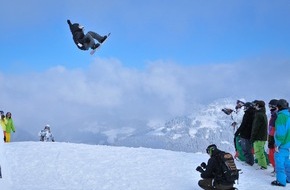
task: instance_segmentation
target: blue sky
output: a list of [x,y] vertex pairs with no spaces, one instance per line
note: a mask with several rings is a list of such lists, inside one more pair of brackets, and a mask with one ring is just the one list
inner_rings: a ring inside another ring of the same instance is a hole
[[[267,102],[272,98],[284,98],[290,100],[290,81],[289,77],[290,63],[290,2],[286,0],[273,1],[269,0],[211,0],[146,0],[108,0],[104,1],[92,0],[75,1],[71,0],[9,0],[1,1],[2,9],[0,13],[1,28],[0,33],[1,42],[0,71],[0,109],[13,112],[16,121],[24,130],[31,125],[31,116],[33,112],[34,128],[38,131],[39,127],[48,123],[52,125],[63,126],[73,123],[79,125],[86,125],[99,127],[104,125],[117,127],[120,123],[130,120],[157,121],[191,113],[194,106],[209,103],[217,99],[226,97],[243,98],[247,100],[262,99]],[[111,31],[111,36],[98,52],[91,56],[88,51],[81,51],[74,45],[66,19],[85,25],[85,31],[93,30],[103,35]]]
[[[2,27],[1,33],[2,49],[1,63],[6,65],[1,70],[8,73],[19,72],[42,71],[57,65],[62,65],[68,68],[86,67],[92,59],[96,57],[115,58],[120,60],[123,65],[136,68],[142,68],[148,61],[161,60],[169,60],[184,65],[219,63],[231,62],[268,55],[279,56],[288,56],[290,51],[290,23],[289,19],[290,13],[290,5],[288,0],[276,1],[263,0],[253,1],[244,1],[216,0],[212,1],[194,0],[174,0],[170,1],[160,0],[137,1],[131,0],[120,1],[116,0],[103,1],[89,0],[81,1],[65,0],[61,1],[53,0],[45,1],[30,0],[26,1],[12,0],[2,2],[3,11],[0,12]],[[93,30],[103,35],[111,31],[112,36],[106,45],[93,57],[87,52],[79,51],[74,44],[66,22],[68,18],[73,22],[78,22],[85,26],[86,31]]]

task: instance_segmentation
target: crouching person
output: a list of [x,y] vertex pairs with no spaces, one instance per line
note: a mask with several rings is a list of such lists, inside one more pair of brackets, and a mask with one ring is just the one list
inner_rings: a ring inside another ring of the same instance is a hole
[[[226,153],[218,149],[216,145],[214,144],[208,146],[206,150],[207,154],[209,154],[210,157],[207,164],[203,162],[203,163],[195,169],[201,173],[201,180],[199,180],[198,184],[202,189],[209,190],[230,190],[235,189],[234,186],[235,180],[228,180],[226,176],[223,173],[224,169],[222,166],[222,162],[221,155],[227,154],[231,155],[228,153]],[[233,162],[235,168],[234,160],[230,161]],[[236,168],[237,172],[239,171]]]

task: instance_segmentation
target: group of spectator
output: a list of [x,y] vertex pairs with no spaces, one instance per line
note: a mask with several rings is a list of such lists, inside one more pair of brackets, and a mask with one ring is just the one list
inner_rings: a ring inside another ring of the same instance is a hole
[[[274,170],[272,173],[276,176],[276,180],[272,182],[272,185],[281,186],[286,186],[286,183],[290,183],[290,120],[289,103],[284,99],[273,99],[269,101],[268,106],[271,114],[268,123],[268,118],[266,114],[266,103],[262,100],[255,100],[251,102],[246,102],[238,101],[237,104],[236,109],[244,108],[244,112],[242,120],[235,133],[235,138],[240,139],[234,143],[236,147],[241,146],[241,153],[237,150],[236,157],[243,157],[246,165],[253,166],[256,159],[258,169],[264,170],[267,169],[269,163],[273,166]],[[265,148],[267,144],[269,154],[266,153]],[[236,113],[235,111],[230,114]]]
[[11,134],[12,132],[15,133],[15,127],[13,121],[11,112],[7,112],[5,116],[4,111],[0,111],[1,118],[0,120],[0,124],[2,128],[4,136],[4,142],[8,143],[11,142]]

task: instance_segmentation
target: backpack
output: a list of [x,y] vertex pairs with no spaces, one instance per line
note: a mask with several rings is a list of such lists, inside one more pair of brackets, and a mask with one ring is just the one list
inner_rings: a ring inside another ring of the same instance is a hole
[[222,179],[229,183],[235,183],[235,181],[239,179],[239,173],[240,169],[237,169],[236,164],[235,164],[233,156],[229,153],[225,152],[220,152],[217,156],[220,163],[222,174]]

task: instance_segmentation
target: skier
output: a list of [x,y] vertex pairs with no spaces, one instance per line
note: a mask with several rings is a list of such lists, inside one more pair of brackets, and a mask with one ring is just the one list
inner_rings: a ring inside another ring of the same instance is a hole
[[[89,50],[90,48],[93,50],[94,50],[100,46],[100,43],[102,43],[106,40],[107,36],[108,35],[102,36],[95,32],[91,31],[87,32],[87,34],[84,34],[84,27],[77,23],[72,24],[70,20],[67,20],[68,25],[69,23],[70,30],[73,36],[73,39],[78,48],[82,50]],[[95,43],[95,40],[99,41],[97,42],[99,43]]]
[[279,99],[281,100],[278,100],[277,105],[278,109],[277,118],[275,122],[275,136],[274,134],[275,142],[275,150],[276,150],[275,154],[276,180],[271,182],[272,185],[279,186],[286,186],[286,183],[290,183],[290,118],[289,105],[287,101],[283,99]]

